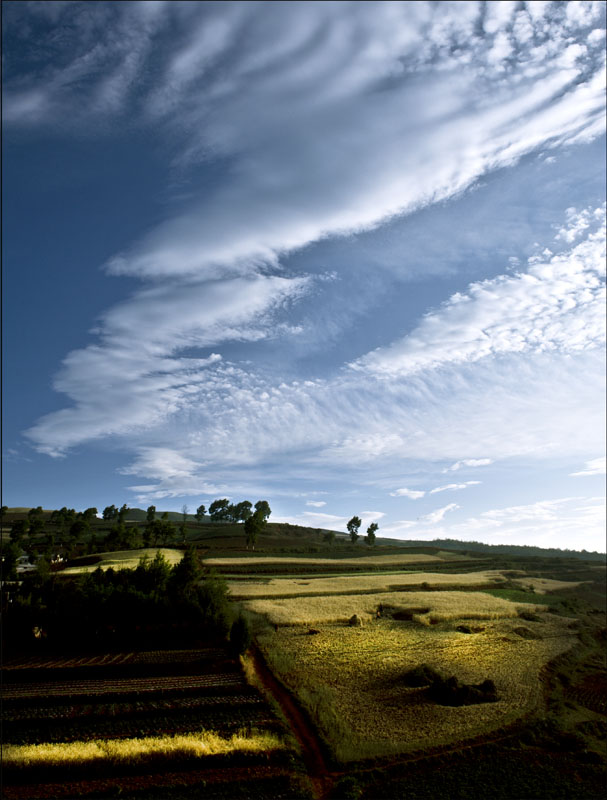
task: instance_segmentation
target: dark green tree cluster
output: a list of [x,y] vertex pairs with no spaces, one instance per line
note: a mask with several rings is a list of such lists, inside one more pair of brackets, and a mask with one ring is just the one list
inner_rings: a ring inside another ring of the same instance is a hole
[[26,577],[14,591],[10,607],[5,615],[4,628],[5,646],[34,645],[32,630],[37,627],[44,632],[46,645],[50,647],[72,644],[77,639],[79,644],[116,645],[173,641],[190,641],[219,636],[227,638],[233,621],[227,599],[227,586],[223,580],[212,574],[203,575],[195,551],[189,548],[179,563],[172,568],[160,552],[153,559],[143,558],[135,569],[98,570],[78,578],[62,579],[50,573],[45,575],[41,571]]
[[[349,533],[351,541],[354,545],[359,537],[359,530],[362,524],[362,520],[357,516],[353,516],[347,523],[347,529]],[[379,527],[376,523],[373,522],[368,526],[365,541],[368,545],[375,546],[376,538],[376,533]]]
[[[214,500],[210,505],[208,511],[213,521],[223,521],[235,523],[243,522],[245,523],[257,513],[259,521],[262,517],[265,522],[272,512],[267,501],[263,500],[258,501],[254,507],[250,501],[246,500],[232,505],[227,498]],[[201,518],[204,513],[204,505],[198,511],[202,508]]]

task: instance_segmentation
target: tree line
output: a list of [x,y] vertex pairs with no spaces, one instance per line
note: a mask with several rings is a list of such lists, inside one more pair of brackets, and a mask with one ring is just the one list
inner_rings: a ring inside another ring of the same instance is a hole
[[187,548],[180,562],[172,567],[159,551],[153,559],[143,556],[135,569],[97,569],[91,573],[66,579],[53,574],[31,573],[10,590],[10,600],[4,607],[3,644],[9,647],[61,647],[86,644],[109,647],[160,644],[165,646],[167,641],[182,642],[218,637],[228,637],[237,651],[241,652],[248,644],[248,630],[242,619],[237,619],[229,605],[227,584],[212,572],[203,573],[194,549]]

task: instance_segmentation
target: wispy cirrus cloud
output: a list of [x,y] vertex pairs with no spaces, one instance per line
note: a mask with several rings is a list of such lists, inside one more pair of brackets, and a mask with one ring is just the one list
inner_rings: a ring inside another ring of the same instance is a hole
[[490,169],[510,165],[534,148],[599,135],[603,129],[603,53],[600,42],[588,35],[602,24],[602,8],[593,6],[573,18],[560,6],[547,6],[539,13],[526,8],[496,14],[481,3],[345,3],[271,5],[271,15],[264,4],[104,4],[68,13],[73,24],[58,41],[47,31],[59,64],[48,74],[35,71],[13,79],[8,58],[5,118],[11,124],[49,124],[69,117],[93,128],[103,116],[137,110],[135,126],[158,130],[188,164],[217,158],[234,160],[220,185],[191,186],[188,206],[108,262],[110,272],[152,278],[181,276],[214,277],[227,271],[250,272],[251,264],[275,267],[282,255],[327,236],[361,231],[389,218],[459,193]]
[[482,482],[473,480],[460,483],[453,483],[438,487],[435,488],[429,491],[429,494],[433,494],[445,491],[449,491],[462,490],[467,488],[473,485],[480,485]]
[[256,341],[275,335],[274,314],[283,304],[299,297],[309,286],[307,278],[257,277],[212,283],[154,287],[142,290],[123,303],[110,309],[102,318],[98,327],[99,343],[69,353],[55,381],[56,390],[66,394],[74,402],[73,406],[43,417],[26,433],[40,451],[60,456],[69,448],[86,441],[104,436],[125,435],[157,425],[186,408],[203,384],[214,383],[212,367],[222,360],[217,352],[202,358],[182,356],[188,348],[209,348],[227,341]]
[[[353,364],[353,368],[370,371],[376,374],[409,374],[451,363],[471,362],[508,352],[543,351],[557,350],[574,353],[586,349],[600,347],[605,341],[605,207],[583,215],[584,222],[589,216],[594,223],[594,231],[570,250],[555,255],[549,250],[531,259],[528,271],[500,277],[472,284],[466,293],[456,293],[437,311],[426,315],[416,329],[402,340],[382,349],[374,351]],[[583,229],[579,225],[579,218],[573,218],[572,225],[576,237]]]
[[465,467],[475,467],[486,466],[493,463],[492,459],[487,458],[483,458],[479,459],[474,458],[472,459],[464,459],[456,462],[449,467],[445,468],[443,472],[457,471]]
[[421,522],[432,525],[443,520],[446,514],[460,508],[459,504],[451,503],[445,506],[428,513],[420,518]]

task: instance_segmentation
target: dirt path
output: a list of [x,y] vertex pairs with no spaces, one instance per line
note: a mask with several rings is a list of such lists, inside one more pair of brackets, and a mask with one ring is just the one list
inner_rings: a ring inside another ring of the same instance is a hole
[[296,703],[291,695],[277,679],[267,665],[263,656],[257,646],[253,645],[251,652],[252,661],[256,674],[263,685],[271,694],[279,704],[301,749],[302,757],[312,785],[315,798],[322,800],[327,797],[336,779],[340,773],[334,773],[330,771],[315,730],[305,714]]

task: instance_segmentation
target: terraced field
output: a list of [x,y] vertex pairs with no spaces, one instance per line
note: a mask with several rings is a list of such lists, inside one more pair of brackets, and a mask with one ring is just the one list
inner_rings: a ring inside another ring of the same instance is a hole
[[140,784],[153,784],[154,772],[172,765],[185,781],[192,770],[200,771],[207,762],[216,770],[218,757],[227,771],[221,778],[225,784],[231,768],[241,768],[244,758],[250,767],[263,766],[263,780],[275,779],[289,798],[291,780],[283,760],[290,747],[284,740],[285,729],[259,692],[246,683],[240,666],[221,647],[195,650],[155,651],[139,653],[100,653],[58,658],[28,658],[11,660],[3,671],[4,692],[3,727],[5,798],[22,797],[26,787],[32,796],[44,797],[44,786],[53,778],[78,781],[78,796],[86,796],[99,776],[85,773],[97,765],[108,780],[115,770],[117,785],[124,777],[124,770],[139,774]]

